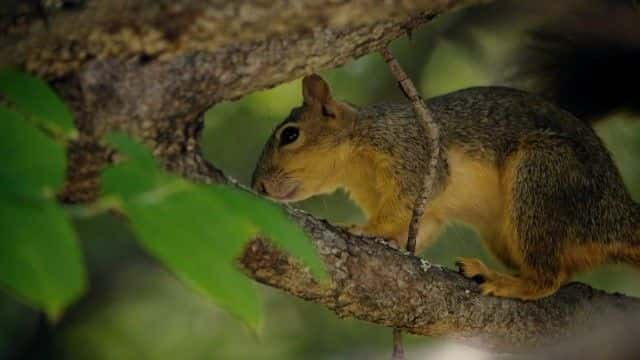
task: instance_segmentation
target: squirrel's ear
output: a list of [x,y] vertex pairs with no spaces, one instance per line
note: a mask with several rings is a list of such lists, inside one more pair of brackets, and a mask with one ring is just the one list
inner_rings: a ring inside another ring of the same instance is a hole
[[304,103],[308,105],[318,104],[323,105],[328,103],[331,99],[331,92],[329,86],[318,74],[313,74],[308,76],[304,77],[302,82]]

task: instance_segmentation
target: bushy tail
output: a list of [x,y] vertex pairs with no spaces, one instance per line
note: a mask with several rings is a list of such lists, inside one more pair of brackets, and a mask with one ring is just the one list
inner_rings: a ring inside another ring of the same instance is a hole
[[593,122],[615,111],[630,111],[640,114],[640,7],[635,0],[599,0],[595,1],[573,2],[574,7],[562,15],[554,17],[531,31],[530,41],[525,42],[516,53],[513,78],[509,82],[517,86],[542,95],[585,121]]

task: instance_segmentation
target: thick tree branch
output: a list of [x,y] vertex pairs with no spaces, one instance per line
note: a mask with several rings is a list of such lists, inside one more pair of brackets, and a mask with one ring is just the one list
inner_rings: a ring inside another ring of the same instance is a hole
[[250,276],[263,283],[281,289],[298,297],[324,305],[343,317],[352,317],[391,327],[400,328],[413,334],[446,336],[486,348],[504,351],[521,351],[527,348],[554,344],[570,339],[578,333],[597,324],[601,326],[607,318],[633,314],[640,311],[640,300],[617,294],[609,294],[579,283],[570,284],[551,297],[532,302],[527,302],[481,295],[475,283],[452,271],[393,248],[382,240],[354,236],[300,211],[287,208],[291,216],[312,238],[329,269],[332,281],[330,286],[324,287],[316,283],[310,276],[308,271],[264,240],[256,240],[251,242],[240,261]]
[[[201,182],[225,182],[224,176],[200,156],[198,141],[204,111],[217,101],[233,99],[322,69],[333,68],[377,49],[434,16],[459,5],[476,3],[482,0],[312,1],[202,1],[88,0],[76,10],[52,10],[49,32],[37,18],[0,19],[0,66],[11,64],[48,77],[73,108],[81,138],[71,145],[68,184],[62,198],[68,201],[91,201],[100,189],[96,177],[104,163],[110,161],[111,153],[97,142],[106,131],[121,130],[143,139],[170,170]],[[640,310],[640,300],[604,293],[581,284],[570,284],[548,299],[528,303],[479,295],[475,284],[459,275],[392,248],[380,240],[356,237],[299,211],[287,208],[293,219],[309,233],[326,263],[332,279],[327,287],[314,282],[308,271],[264,240],[253,240],[240,260],[247,273],[259,281],[330,308],[341,316],[349,316],[423,335],[444,335],[503,350],[545,344],[570,336],[575,328],[585,326],[606,313],[623,313]]]
[[254,91],[267,88],[319,70],[333,68],[378,49],[440,13],[462,5],[482,2],[486,0],[399,0],[382,2],[370,0],[336,1],[332,0],[224,1],[203,1],[87,0],[84,6],[71,10],[51,10],[49,30],[38,17],[14,20],[0,19],[0,65],[14,65],[50,79],[73,108],[81,134],[81,144],[72,148],[83,152],[74,158],[84,160],[71,163],[69,184],[62,198],[69,201],[86,201],[95,198],[98,189],[93,166],[108,160],[107,154],[94,143],[107,131],[118,130],[133,134],[144,140],[171,169],[184,173],[201,164],[194,164],[183,158],[197,142],[189,135],[197,132],[198,117],[218,101],[235,99]]

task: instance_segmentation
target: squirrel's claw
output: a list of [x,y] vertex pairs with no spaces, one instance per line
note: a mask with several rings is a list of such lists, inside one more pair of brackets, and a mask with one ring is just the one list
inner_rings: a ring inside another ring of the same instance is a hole
[[479,284],[485,283],[489,277],[490,271],[483,262],[477,259],[473,258],[464,258],[460,257],[456,259],[455,265],[458,267],[458,272],[464,276],[474,281]]

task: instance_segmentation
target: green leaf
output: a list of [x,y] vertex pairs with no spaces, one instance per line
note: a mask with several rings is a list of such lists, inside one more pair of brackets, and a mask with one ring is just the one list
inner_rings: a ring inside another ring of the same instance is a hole
[[45,195],[52,194],[63,186],[64,181],[66,164],[64,148],[44,134],[18,114],[0,105],[0,159],[3,163],[0,167],[0,193],[16,195],[29,198],[41,198]]
[[195,186],[187,191],[171,193],[164,197],[149,201],[149,197],[139,197],[125,202],[125,211],[129,215],[133,229],[142,245],[182,279],[213,299],[220,305],[242,320],[255,330],[261,325],[261,306],[252,283],[248,278],[236,269],[234,262],[248,238],[255,234],[255,228],[240,217],[227,214],[227,209],[209,193]]
[[101,190],[103,196],[120,195],[126,198],[140,194],[150,190],[157,186],[159,180],[157,174],[147,172],[134,164],[129,163],[119,164],[119,165],[106,168],[103,172],[101,178]]
[[35,117],[40,122],[46,125],[60,130],[67,134],[71,134],[75,131],[72,114],[66,105],[55,93],[45,81],[18,71],[11,69],[5,69],[0,72],[0,92],[7,99],[14,104],[19,111]]
[[107,139],[109,144],[126,157],[125,161],[103,171],[102,184],[105,194],[120,197],[124,211],[128,215],[133,230],[142,246],[186,282],[212,299],[218,304],[242,320],[253,329],[257,329],[261,322],[261,307],[252,282],[237,269],[234,263],[247,239],[257,231],[252,223],[228,212],[223,203],[202,187],[167,174],[158,168],[150,152],[142,145],[124,135],[112,134]]
[[239,216],[247,216],[263,234],[280,247],[300,260],[309,267],[315,277],[319,279],[326,279],[327,275],[324,265],[311,241],[300,227],[293,223],[281,207],[274,203],[256,196],[246,191],[223,186],[213,186],[208,188],[215,196],[223,199],[227,207]]
[[115,194],[121,194],[126,197],[142,193],[148,191],[169,181],[169,177],[160,171],[156,161],[150,151],[142,144],[121,133],[109,133],[106,137],[107,143],[114,148],[127,159],[116,166],[109,167],[103,171],[102,178],[102,191],[104,195]]
[[115,148],[119,152],[124,155],[133,163],[140,168],[151,171],[157,171],[159,168],[157,163],[152,154],[146,146],[123,133],[113,132],[107,134],[105,138],[108,144]]
[[80,248],[70,224],[63,211],[52,201],[42,201],[34,205],[17,204],[0,198],[0,227],[2,234],[0,241],[0,284],[36,308],[44,310],[51,319],[58,319],[64,308],[74,301],[85,291],[86,279]]
[[194,184],[170,175],[159,169],[149,151],[143,146],[123,135],[110,135],[108,142],[126,157],[125,161],[104,171],[101,183],[106,194],[120,198],[124,210],[131,220],[131,226],[141,244],[151,253],[186,282],[200,290],[253,328],[257,328],[261,321],[261,308],[251,281],[238,270],[234,263],[249,239],[262,232],[282,248],[302,260],[320,278],[325,276],[324,268],[311,242],[297,226],[292,223],[280,207],[246,192],[228,187]]

